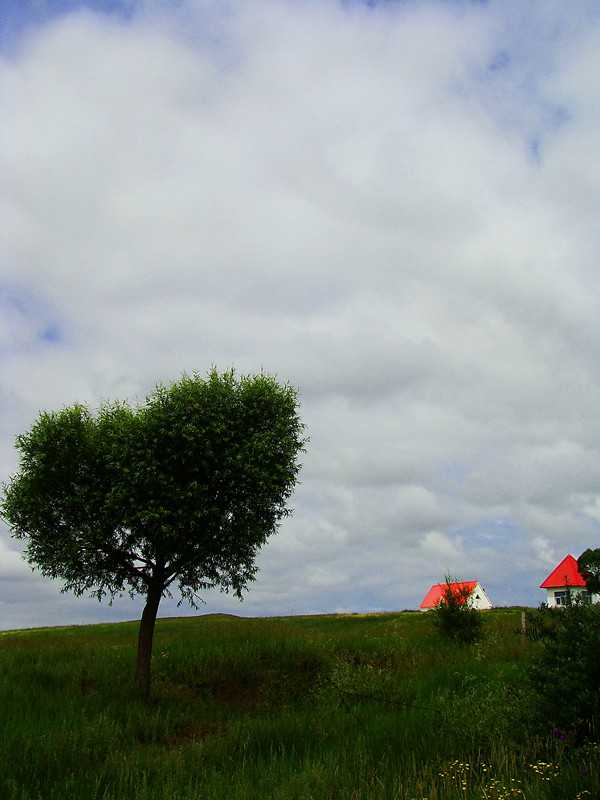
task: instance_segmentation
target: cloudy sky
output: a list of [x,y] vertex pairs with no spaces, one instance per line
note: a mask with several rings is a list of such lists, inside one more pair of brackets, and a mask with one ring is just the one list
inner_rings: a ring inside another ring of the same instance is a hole
[[[494,605],[537,604],[545,598],[538,586],[562,558],[600,543],[600,2],[583,0],[430,0],[3,0],[0,15],[0,477],[5,481],[19,466],[14,440],[40,413],[79,401],[95,407],[101,399],[143,399],[155,384],[215,366],[248,374],[263,369],[299,387],[310,442],[290,517],[259,555],[259,574],[243,604],[216,591],[206,593],[202,613],[222,611],[252,615],[416,609],[432,583],[451,575],[481,581]],[[141,602],[117,599],[113,606],[60,594],[60,585],[31,572],[4,523],[0,526],[0,629],[136,618]],[[165,600],[161,615],[191,612]]]

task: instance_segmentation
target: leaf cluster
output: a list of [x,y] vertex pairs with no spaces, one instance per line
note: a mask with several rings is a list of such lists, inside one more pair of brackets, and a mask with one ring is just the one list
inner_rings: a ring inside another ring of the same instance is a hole
[[600,548],[595,549],[588,549],[578,558],[578,570],[586,582],[586,588],[590,593],[595,594],[600,593]]

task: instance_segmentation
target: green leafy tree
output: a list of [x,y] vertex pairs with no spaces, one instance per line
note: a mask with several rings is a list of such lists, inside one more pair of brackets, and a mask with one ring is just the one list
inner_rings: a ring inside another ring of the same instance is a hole
[[588,549],[578,558],[578,570],[586,582],[586,586],[589,592],[596,594],[600,593],[600,549]]
[[24,558],[46,576],[64,580],[63,591],[89,592],[98,598],[143,594],[146,600],[140,624],[135,682],[140,695],[148,695],[153,632],[160,601],[174,589],[195,608],[201,591],[216,586],[239,597],[256,575],[256,553],[290,510],[285,506],[294,489],[300,468],[298,457],[306,442],[298,412],[297,390],[265,374],[237,378],[233,370],[219,374],[213,367],[205,380],[194,373],[167,387],[160,385],[136,408],[126,403],[103,404],[95,415],[78,403],[59,412],[42,413],[29,431],[17,437],[16,446],[21,455],[20,470],[5,486],[0,512],[11,527],[13,537],[28,540]]
[[483,638],[483,620],[480,612],[472,607],[469,601],[470,591],[468,587],[462,586],[448,575],[446,575],[444,588],[440,599],[432,611],[434,625],[440,634],[460,645],[471,644],[478,642]]

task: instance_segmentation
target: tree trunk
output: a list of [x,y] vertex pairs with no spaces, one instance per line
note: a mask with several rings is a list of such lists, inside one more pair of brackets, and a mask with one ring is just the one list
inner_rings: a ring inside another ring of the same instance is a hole
[[156,618],[163,590],[162,582],[154,581],[149,586],[144,609],[142,615],[139,629],[137,659],[135,678],[136,691],[140,697],[148,697],[150,692],[150,677],[153,636]]

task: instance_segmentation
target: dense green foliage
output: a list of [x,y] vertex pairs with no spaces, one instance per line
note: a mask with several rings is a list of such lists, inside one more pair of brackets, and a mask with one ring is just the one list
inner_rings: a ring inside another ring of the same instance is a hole
[[498,609],[486,613],[486,639],[480,644],[459,648],[435,632],[430,614],[413,613],[268,619],[243,619],[218,615],[156,622],[153,697],[144,703],[130,696],[124,685],[135,658],[134,623],[0,633],[0,796],[9,800],[62,800],[76,796],[92,800],[333,800],[495,800],[526,797],[530,800],[580,799],[600,797],[599,748],[593,744],[577,749],[545,732],[539,737],[526,723],[532,700],[527,689],[526,670],[541,644],[520,635],[520,609]]
[[529,625],[533,635],[541,642],[541,650],[530,666],[529,673],[532,688],[537,699],[534,709],[536,719],[541,726],[554,727],[559,737],[573,736],[579,740],[590,739],[600,730],[600,606],[587,604],[576,599],[562,608],[541,608],[532,618]]
[[459,645],[475,644],[483,638],[483,618],[481,612],[471,607],[469,602],[470,590],[458,584],[447,575],[444,589],[440,600],[431,612],[434,625],[442,635]]
[[600,594],[600,548],[595,549],[588,549],[578,558],[578,570],[586,581],[587,589],[590,593]]
[[256,553],[289,512],[286,503],[294,489],[300,467],[297,457],[304,447],[296,390],[264,374],[237,378],[232,370],[220,375],[214,368],[205,379],[186,376],[168,387],[158,386],[139,408],[123,403],[103,404],[96,414],[78,404],[58,412],[43,412],[29,431],[16,439],[21,458],[20,469],[7,486],[0,510],[16,538],[27,539],[26,559],[46,576],[63,579],[65,590],[111,597],[126,591],[143,594],[147,600],[140,628],[136,681],[141,693],[148,693],[153,629],[160,600],[173,587],[194,606],[199,591],[215,585],[240,595],[254,577]]

